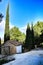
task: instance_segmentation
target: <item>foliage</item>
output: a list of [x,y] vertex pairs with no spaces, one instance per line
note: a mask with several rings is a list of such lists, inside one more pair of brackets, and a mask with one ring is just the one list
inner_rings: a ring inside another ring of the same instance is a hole
[[33,26],[33,22],[30,28],[29,24],[27,25],[26,36],[24,47],[30,50],[36,47],[35,46],[36,44],[39,48],[40,45],[43,41],[43,22],[36,22],[38,23]]
[[5,42],[10,39],[9,27],[9,3],[8,5],[6,15],[6,17],[5,28],[4,40],[4,42]]
[[24,43],[25,48],[29,49],[30,51],[31,41],[32,43],[31,38],[31,32],[29,24],[27,26],[26,34],[25,45]]
[[[43,45],[42,43],[43,43],[43,31],[42,31],[42,34],[40,35],[40,43],[41,43],[41,45]],[[42,42],[42,43],[41,42]]]
[[1,37],[0,39],[0,47],[1,45]]
[[11,60],[3,59],[0,60],[0,65],[10,62],[14,60],[15,60],[15,58]]
[[0,55],[1,53],[1,37],[0,39]]
[[34,33],[33,26],[33,22],[30,29],[29,23],[27,26],[26,35],[26,37],[24,47],[28,49],[29,50],[30,50],[34,48]]
[[41,44],[43,41],[42,42],[43,38],[40,36],[42,36],[43,28],[43,22],[38,21],[37,24],[34,25],[34,35],[35,39],[34,37],[35,41],[35,44],[38,46],[40,46],[40,42]]
[[18,27],[13,27],[10,31],[10,39],[20,41],[18,42],[23,42],[25,39],[25,34],[21,32],[20,31]]
[[32,48],[34,48],[34,41],[35,41],[34,37],[35,39],[34,34],[33,23],[31,25],[31,39],[32,43],[30,44],[32,44]]
[[4,60],[0,60],[0,65],[1,65],[8,62],[9,61],[2,59]]
[[39,36],[40,35],[42,30],[43,30],[43,22],[39,21],[34,25],[34,32],[35,36]]

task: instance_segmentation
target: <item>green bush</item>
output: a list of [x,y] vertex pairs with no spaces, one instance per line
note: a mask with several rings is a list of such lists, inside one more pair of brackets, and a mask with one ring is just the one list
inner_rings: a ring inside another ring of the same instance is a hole
[[0,61],[0,65],[7,63],[16,59],[8,60],[3,59],[1,60]]
[[1,60],[0,61],[0,65],[1,65],[8,62],[8,60],[3,60],[5,59]]

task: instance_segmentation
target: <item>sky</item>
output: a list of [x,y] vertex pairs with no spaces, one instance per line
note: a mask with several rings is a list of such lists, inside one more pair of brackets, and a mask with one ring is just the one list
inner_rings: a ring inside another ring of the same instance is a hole
[[6,11],[8,3],[9,3],[9,15],[10,17],[9,16],[10,28],[11,28],[15,26],[17,26],[20,30],[21,31],[25,33],[26,27],[29,22],[30,25],[32,21],[34,25],[37,21],[43,21],[43,0],[2,0],[2,2],[0,2],[0,14],[1,12],[4,16],[2,22],[0,24],[0,36],[2,39],[4,35],[5,23]]

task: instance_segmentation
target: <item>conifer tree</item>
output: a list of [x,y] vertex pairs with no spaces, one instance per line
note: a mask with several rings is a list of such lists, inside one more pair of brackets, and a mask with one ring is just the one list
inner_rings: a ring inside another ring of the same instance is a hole
[[31,49],[30,45],[31,47],[31,32],[29,24],[27,26],[26,34],[25,45],[25,49],[26,47],[29,51]]
[[31,25],[31,39],[32,43],[31,41],[32,48],[34,48],[34,33],[33,26],[33,22]]
[[41,31],[42,33],[40,36],[40,41],[39,39],[40,43],[43,43],[43,30]]
[[5,41],[10,40],[10,36],[9,29],[9,3],[7,7],[6,16],[5,27],[5,31],[4,38],[4,42],[7,42]]

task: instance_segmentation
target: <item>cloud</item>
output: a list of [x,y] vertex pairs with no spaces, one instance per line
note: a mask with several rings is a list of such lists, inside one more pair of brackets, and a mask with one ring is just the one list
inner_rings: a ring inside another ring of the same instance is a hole
[[15,26],[11,23],[10,24],[10,29],[13,27]]
[[[5,27],[5,19],[3,19],[3,20],[0,24],[0,36],[3,40],[4,37],[4,33]],[[21,32],[26,34],[26,31],[27,25],[24,26],[18,29],[21,31]],[[13,27],[15,26],[11,23],[10,24],[10,29]]]
[[24,26],[18,29],[21,31],[21,32],[26,34],[26,31],[27,25]]
[[5,20],[3,18],[3,20],[0,24],[0,36],[2,39],[4,32],[5,24]]
[[[3,19],[3,20],[0,24],[0,36],[3,40],[4,37],[4,33],[5,27],[5,19]],[[10,30],[13,26],[14,28],[14,25],[10,23]]]

